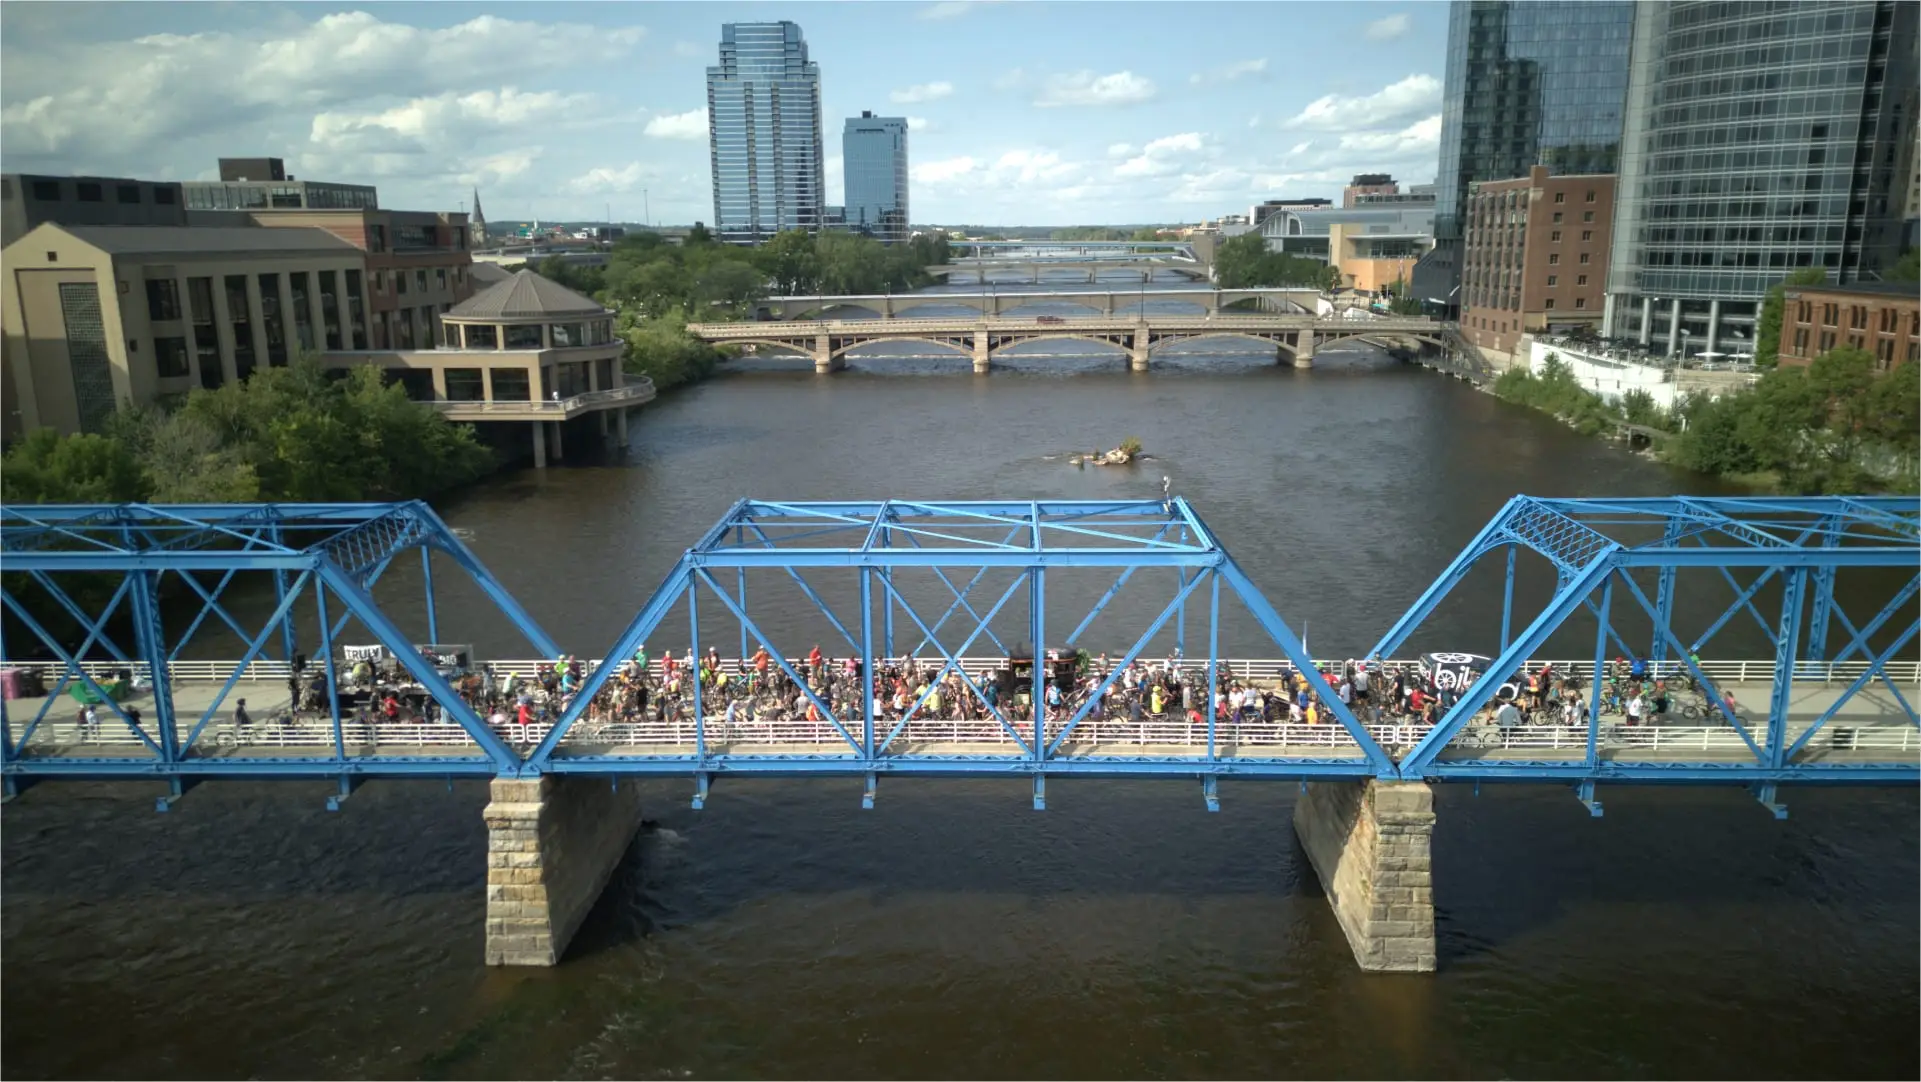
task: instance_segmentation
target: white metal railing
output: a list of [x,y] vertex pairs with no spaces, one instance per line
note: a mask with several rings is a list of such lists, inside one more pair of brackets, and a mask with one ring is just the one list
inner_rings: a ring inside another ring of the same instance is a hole
[[[1126,748],[1176,748],[1195,755],[1206,749],[1207,727],[1172,718],[1126,719],[1083,720],[1055,754],[1126,754]],[[1360,754],[1357,746],[1340,725],[1227,720],[1216,725],[1216,749],[1222,755],[1277,754],[1279,749],[1312,749],[1330,755]],[[1632,727],[1604,723],[1596,743],[1612,755],[1680,756],[1702,752],[1752,753],[1740,736],[1726,727],[1660,725]],[[711,716],[703,724],[706,747],[716,753],[761,745],[848,748],[846,741],[829,723],[792,717],[729,720],[724,713]],[[691,718],[632,722],[599,722],[583,719],[568,732],[561,745],[582,748],[648,748],[688,754],[696,749],[696,728]],[[196,744],[200,751],[330,747],[334,741],[329,721],[308,717],[294,723],[260,719],[243,730],[226,721],[209,725]],[[1584,751],[1587,731],[1580,726],[1528,726],[1502,730],[1489,725],[1465,728],[1450,746],[1453,753]],[[390,747],[476,748],[466,731],[447,723],[342,721],[342,742],[351,749]],[[1859,752],[1921,754],[1921,732],[1910,726],[1866,726],[1830,722],[1807,747],[1811,753]],[[994,720],[916,719],[895,738],[889,753],[910,754],[916,746],[931,744],[992,745],[1014,750],[1015,743]],[[70,717],[50,718],[35,729],[28,746],[138,747],[143,742],[116,718],[103,716],[90,728]],[[1410,748],[1429,731],[1425,725],[1372,725],[1368,730],[1376,742],[1389,749]],[[506,743],[525,748],[545,739],[549,725],[490,725]],[[1061,720],[1048,721],[1045,738],[1052,744],[1065,726]],[[894,730],[894,722],[876,720],[877,743]],[[27,720],[17,718],[12,725],[16,739],[26,732]],[[1025,740],[1031,735],[1031,721],[1014,725]],[[858,717],[848,731],[859,735]]]
[[[1339,329],[1344,319],[1304,314],[1265,315],[1218,314],[1214,315],[1156,315],[1143,320],[1136,316],[1052,316],[1047,323],[1038,323],[1038,317],[958,317],[939,319],[831,320],[719,323],[690,323],[686,330],[697,337],[739,339],[774,339],[814,334],[834,336],[896,336],[913,332],[969,334],[977,330],[1026,330],[1049,329],[1134,331],[1144,323],[1151,329],[1174,333],[1192,329]],[[1438,330],[1442,325],[1423,318],[1385,316],[1369,324],[1380,330]]]
[[[1775,664],[1771,659],[1702,660],[1700,668],[1710,681],[1743,684],[1773,684]],[[1278,658],[1222,658],[1218,668],[1220,680],[1272,681],[1292,672],[1292,662]],[[1795,682],[1823,683],[1852,682],[1870,667],[1864,660],[1840,662],[1795,661]],[[174,660],[167,665],[170,678],[177,682],[224,682],[234,670],[235,660]],[[242,681],[285,681],[291,672],[285,661],[256,660],[247,666]],[[96,680],[126,668],[143,680],[149,675],[145,662],[86,661],[80,664]],[[496,674],[532,678],[546,659],[500,659],[486,662]],[[1898,684],[1921,686],[1921,660],[1890,660],[1884,667],[1888,678]],[[1592,660],[1536,659],[1524,663],[1531,673],[1549,663],[1557,673],[1580,675],[1592,669]],[[1004,666],[1002,658],[974,656],[959,659],[970,675],[989,673]],[[60,662],[0,660],[0,668],[20,666],[41,669],[52,683],[64,669]],[[1651,677],[1673,679],[1686,675],[1686,665],[1677,661],[1649,662]],[[1419,666],[1414,659],[1392,659],[1369,666],[1374,673],[1404,666],[1411,671]],[[1189,659],[1181,663],[1184,670],[1204,674],[1205,663]],[[1343,659],[1316,659],[1322,669],[1340,669]],[[661,676],[663,665],[658,657],[650,662],[650,673]],[[599,659],[579,659],[585,672],[598,667]],[[734,672],[740,659],[722,658],[723,667]],[[944,664],[941,659],[922,658],[921,666]],[[1161,659],[1141,659],[1148,665],[1159,664]],[[347,664],[339,661],[344,676]]]
[[643,402],[652,400],[657,394],[651,380],[644,377],[636,377],[636,381],[620,387],[584,393],[567,398],[523,401],[460,401],[438,400],[431,403],[436,409],[449,413],[541,413],[564,414],[595,405],[622,401]]

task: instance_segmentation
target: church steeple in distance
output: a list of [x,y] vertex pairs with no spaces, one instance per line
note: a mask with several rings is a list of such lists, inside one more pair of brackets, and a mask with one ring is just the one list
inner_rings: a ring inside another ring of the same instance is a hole
[[473,207],[469,221],[469,249],[476,250],[487,247],[488,243],[486,224],[477,187],[473,191]]

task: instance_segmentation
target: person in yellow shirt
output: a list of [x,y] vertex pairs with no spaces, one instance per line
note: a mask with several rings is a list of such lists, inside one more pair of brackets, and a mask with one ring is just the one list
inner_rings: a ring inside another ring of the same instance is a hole
[[1150,698],[1150,713],[1156,716],[1164,714],[1164,700],[1161,686],[1157,683],[1152,688]]
[[1308,724],[1313,725],[1319,724],[1321,719],[1318,704],[1310,702],[1306,709],[1306,720]]

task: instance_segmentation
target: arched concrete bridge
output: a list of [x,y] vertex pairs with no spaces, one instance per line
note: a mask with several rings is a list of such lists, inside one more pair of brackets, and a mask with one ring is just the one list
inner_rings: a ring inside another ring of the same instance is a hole
[[786,320],[818,315],[842,308],[860,309],[889,320],[928,305],[968,307],[985,315],[999,316],[1034,304],[1074,304],[1108,317],[1143,301],[1175,301],[1199,306],[1205,314],[1217,314],[1228,305],[1255,300],[1268,312],[1310,314],[1321,294],[1314,288],[1251,288],[1247,289],[1109,289],[1003,293],[989,291],[951,294],[809,295],[768,297],[756,306],[770,318]]
[[1209,270],[1204,264],[1175,259],[1143,257],[1129,258],[1099,257],[1094,259],[1078,258],[1009,259],[964,259],[926,267],[927,274],[948,279],[955,274],[984,274],[988,272],[1022,271],[1029,274],[1031,283],[1041,283],[1043,272],[1070,272],[1084,273],[1086,282],[1093,284],[1101,272],[1127,270],[1146,276],[1160,270],[1172,271],[1195,280],[1206,280]]
[[1044,339],[1076,339],[1104,343],[1126,350],[1132,370],[1147,371],[1153,349],[1173,342],[1207,338],[1231,338],[1266,343],[1294,367],[1310,367],[1317,345],[1341,339],[1411,340],[1438,348],[1443,346],[1444,325],[1422,318],[1388,318],[1360,321],[1301,315],[1239,315],[1074,319],[1050,323],[1014,318],[915,320],[911,319],[764,323],[688,324],[688,332],[714,346],[751,345],[776,348],[811,358],[818,374],[845,368],[847,353],[861,346],[887,341],[917,341],[952,349],[971,358],[975,373],[987,373],[995,352],[1026,342]]

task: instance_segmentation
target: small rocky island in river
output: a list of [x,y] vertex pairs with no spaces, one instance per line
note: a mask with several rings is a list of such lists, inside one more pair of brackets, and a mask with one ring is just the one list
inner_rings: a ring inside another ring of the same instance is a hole
[[1069,463],[1077,467],[1083,467],[1089,464],[1106,466],[1129,465],[1141,457],[1141,444],[1138,438],[1130,436],[1122,441],[1117,447],[1107,452],[1091,451],[1084,455],[1075,454],[1069,458]]

